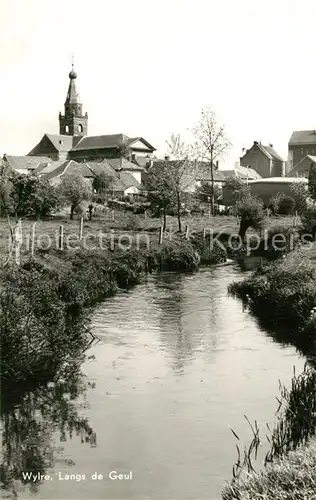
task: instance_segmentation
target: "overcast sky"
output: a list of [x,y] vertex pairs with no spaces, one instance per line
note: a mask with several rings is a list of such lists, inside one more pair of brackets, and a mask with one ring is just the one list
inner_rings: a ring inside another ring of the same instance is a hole
[[242,147],[250,147],[254,140],[271,143],[286,160],[288,139],[294,129],[316,129],[316,40],[315,36],[316,0],[42,0],[0,0],[1,27],[0,32],[0,154],[27,154],[37,143],[44,133],[58,133],[58,113],[63,110],[68,84],[68,74],[71,67],[71,53],[75,54],[75,68],[78,74],[77,84],[84,110],[89,114],[88,135],[119,133],[143,137],[155,146],[162,155],[165,151],[165,141],[172,132],[184,134],[198,120],[201,108],[208,105],[214,108],[220,122],[225,124],[234,146],[226,161],[227,167],[237,160]]

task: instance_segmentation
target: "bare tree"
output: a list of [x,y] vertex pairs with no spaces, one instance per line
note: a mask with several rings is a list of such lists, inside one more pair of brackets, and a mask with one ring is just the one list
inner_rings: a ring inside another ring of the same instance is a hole
[[174,193],[176,201],[176,207],[178,222],[178,228],[180,233],[182,231],[181,216],[181,196],[186,186],[192,178],[195,182],[194,173],[194,169],[195,163],[190,161],[190,148],[181,138],[179,134],[172,134],[167,142],[168,152],[170,159],[165,162],[165,174]]
[[214,171],[217,167],[216,162],[224,157],[231,145],[231,141],[227,138],[224,126],[218,124],[215,113],[209,106],[201,110],[200,120],[193,130],[194,138],[195,136],[194,153],[196,159],[204,163],[206,171],[210,173],[212,189],[211,204],[211,212],[214,216],[214,207],[215,203],[214,194]]

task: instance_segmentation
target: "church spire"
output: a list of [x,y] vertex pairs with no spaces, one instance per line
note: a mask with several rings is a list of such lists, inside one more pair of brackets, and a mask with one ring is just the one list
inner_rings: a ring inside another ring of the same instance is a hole
[[87,126],[88,116],[86,112],[83,116],[82,109],[82,104],[79,95],[77,91],[76,84],[77,74],[74,69],[74,63],[72,59],[72,68],[69,74],[69,80],[70,78],[66,100],[64,106],[64,115],[59,114],[60,130],[60,134],[64,135],[79,136],[87,135]]

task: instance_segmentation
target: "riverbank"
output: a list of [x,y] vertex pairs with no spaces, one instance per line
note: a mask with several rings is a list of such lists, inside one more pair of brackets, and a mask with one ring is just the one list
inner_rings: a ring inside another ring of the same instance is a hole
[[19,268],[8,268],[2,275],[2,288],[0,296],[0,316],[2,359],[2,380],[13,385],[38,380],[51,380],[64,364],[70,363],[86,348],[90,340],[89,333],[89,308],[99,301],[116,293],[119,288],[127,288],[137,284],[143,274],[154,270],[163,271],[193,271],[201,264],[216,264],[226,261],[226,255],[220,247],[215,244],[211,249],[204,239],[196,236],[189,241],[180,236],[172,241],[166,241],[149,249],[111,250],[107,248],[102,251],[94,250],[59,251],[53,249],[37,253],[35,258],[27,261]]
[[246,481],[242,482],[232,490],[226,489],[223,495],[223,500],[260,500],[264,499],[275,500],[312,500],[316,498],[316,441],[314,438],[308,445],[302,446],[298,449],[289,453],[286,457],[277,459],[271,464],[267,465],[263,471],[257,474],[251,474]]
[[249,308],[260,320],[263,324],[278,325],[288,329],[289,334],[295,346],[295,341],[301,341],[303,337],[308,341],[316,341],[316,262],[303,248],[290,253],[280,260],[267,264],[254,272],[242,282],[234,283],[229,286],[229,292],[242,299]]
[[[228,291],[233,295],[239,297],[259,321],[260,324],[276,338],[280,339],[280,334],[274,333],[281,328],[281,339],[294,345],[303,353],[315,359],[316,349],[316,265],[314,249],[301,248],[285,256],[279,261],[267,264],[255,271],[243,281],[231,284]],[[295,376],[292,382],[292,391],[284,394],[292,404],[288,406],[286,417],[279,425],[271,452],[278,450],[278,456],[273,458],[272,464],[268,464],[260,474],[250,474],[247,480],[238,482],[223,492],[223,500],[232,500],[268,498],[272,500],[296,500],[306,498],[315,498],[316,465],[315,460],[315,442],[314,438],[308,443],[309,438],[315,436],[316,428],[315,414],[316,402],[315,398],[316,384],[315,367],[311,369],[305,381],[303,374],[301,386],[296,386]]]

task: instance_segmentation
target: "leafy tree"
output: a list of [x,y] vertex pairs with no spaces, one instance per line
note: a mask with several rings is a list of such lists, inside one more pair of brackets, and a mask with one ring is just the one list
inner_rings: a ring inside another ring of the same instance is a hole
[[167,211],[175,205],[175,199],[173,190],[168,181],[168,172],[166,162],[157,163],[157,161],[151,168],[146,179],[147,199],[153,212],[162,210],[164,219],[163,229],[165,232],[166,226],[166,217]]
[[316,166],[314,165],[310,168],[309,177],[309,182],[308,187],[311,198],[315,201],[316,201]]
[[12,188],[12,184],[5,165],[1,161],[0,168],[0,216],[2,216],[9,213],[11,202],[12,204],[11,196]]
[[98,174],[94,177],[92,186],[95,191],[99,194],[103,194],[107,191],[110,190],[113,184],[113,178],[109,175],[104,172],[100,172],[102,173]]
[[227,189],[232,192],[233,202],[234,205],[239,201],[246,197],[251,195],[251,192],[249,187],[244,181],[239,178],[235,177],[230,177],[226,179],[225,184],[225,189]]
[[180,135],[172,134],[170,138],[167,142],[168,150],[169,155],[163,160],[157,163],[149,170],[147,182],[148,200],[152,206],[156,206],[163,210],[164,218],[164,228],[166,224],[166,214],[168,209],[175,207],[177,215],[179,232],[182,231],[181,211],[182,199],[182,194],[188,180],[192,175],[194,168],[194,164],[189,161],[189,147],[181,140]]
[[261,228],[263,224],[265,218],[264,207],[263,202],[259,199],[249,194],[239,199],[236,204],[237,212],[240,218],[239,236],[244,240],[247,230],[251,227],[256,230]]
[[89,182],[84,179],[81,175],[67,175],[62,177],[61,183],[59,187],[59,191],[62,197],[66,202],[70,204],[70,219],[73,219],[74,212],[81,202],[90,200],[92,196],[92,190]]
[[277,194],[271,197],[269,201],[268,207],[271,211],[273,215],[277,215],[280,209],[282,199],[282,195],[281,193],[277,193]]
[[7,189],[3,184],[4,193],[10,191],[7,209],[13,211],[16,216],[34,216],[38,217],[47,215],[58,207],[59,202],[56,189],[50,184],[48,180],[42,179],[35,175],[27,175],[12,173],[8,179]]
[[213,216],[214,214],[215,195],[214,182],[214,172],[216,168],[216,162],[226,154],[231,144],[226,135],[224,127],[218,124],[216,116],[214,112],[210,107],[202,109],[199,122],[193,130],[193,132],[195,139],[194,151],[196,158],[204,162],[207,170],[211,176],[212,193],[211,200],[211,210]]
[[306,211],[308,204],[308,191],[306,187],[305,183],[298,181],[299,182],[294,182],[291,186],[291,197],[293,198],[294,202],[294,210],[300,215],[301,215]]
[[219,198],[221,194],[221,190],[218,186],[214,185],[214,193],[213,192],[213,188],[211,183],[206,181],[202,181],[200,186],[197,187],[195,192],[198,199],[202,202],[207,202],[212,198],[213,194],[214,194],[214,201],[216,202]]

